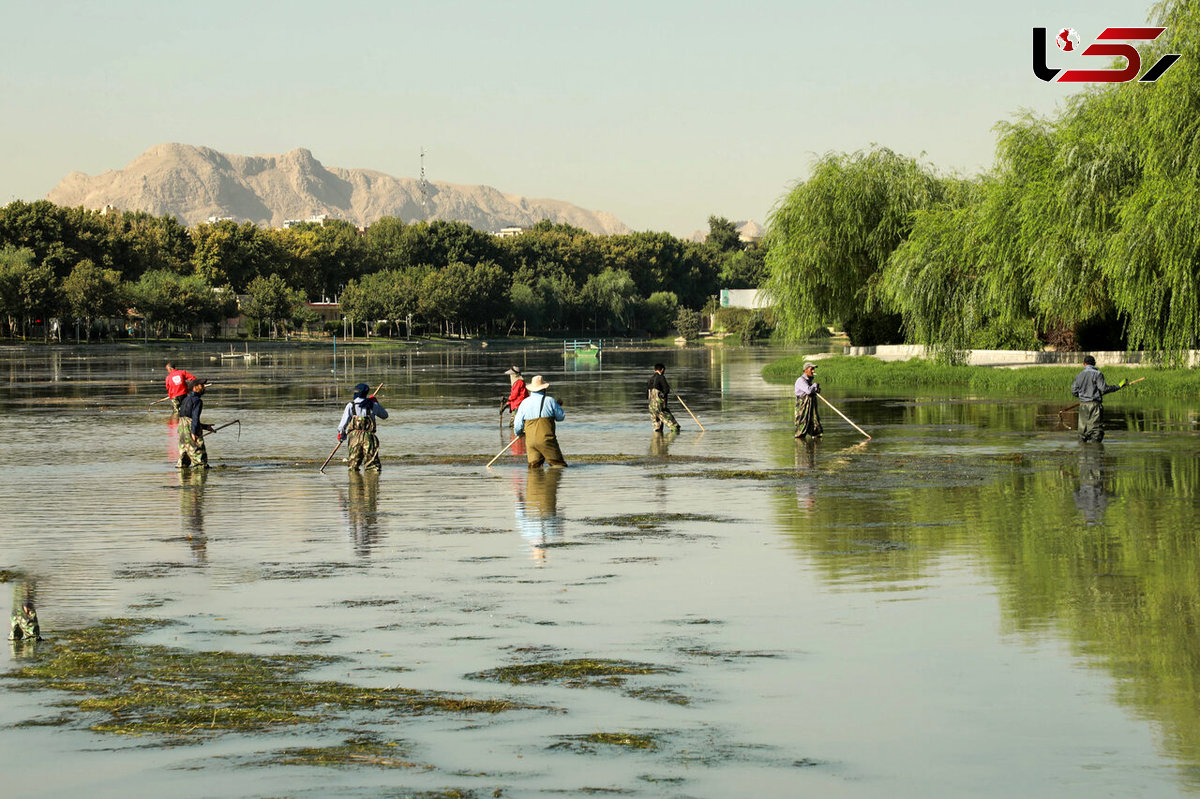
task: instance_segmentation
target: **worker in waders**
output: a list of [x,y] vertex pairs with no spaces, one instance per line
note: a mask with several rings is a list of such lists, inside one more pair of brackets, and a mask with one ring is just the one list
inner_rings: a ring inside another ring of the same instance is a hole
[[545,394],[549,386],[540,375],[536,375],[528,385],[530,395],[521,402],[514,417],[514,432],[519,436],[523,434],[525,438],[527,461],[530,468],[538,468],[547,462],[554,467],[566,467],[556,436],[556,422],[564,420],[566,414],[556,399]]
[[203,435],[205,431],[214,432],[213,426],[201,423],[201,415],[203,408],[203,396],[206,389],[207,381],[194,378],[187,382],[189,392],[184,398],[179,409],[178,444],[179,455],[176,465],[178,469],[193,467],[205,469],[209,468],[207,453]]
[[823,430],[817,404],[817,396],[820,392],[820,387],[815,378],[816,365],[810,361],[803,364],[802,374],[797,380],[794,387],[795,403],[794,410],[795,438],[800,439],[821,437]]
[[188,393],[188,381],[194,380],[195,376],[182,369],[176,369],[172,362],[167,362],[165,366],[167,373],[165,383],[167,394],[175,413],[179,414],[182,402]]
[[370,387],[363,382],[355,387],[353,399],[346,405],[337,430],[337,441],[349,438],[349,456],[347,462],[349,470],[357,470],[360,466],[365,470],[380,471],[379,442],[376,433],[376,418],[387,419],[388,413],[373,395],[369,395]]
[[664,424],[677,434],[680,430],[680,426],[670,410],[667,403],[671,391],[670,386],[664,375],[665,367],[664,363],[656,363],[653,368],[653,373],[647,382],[648,408],[651,416],[653,432],[662,432]]
[[1128,380],[1122,380],[1118,385],[1108,385],[1101,371],[1096,368],[1094,356],[1088,355],[1083,358],[1084,368],[1074,379],[1071,392],[1079,400],[1078,423],[1079,438],[1081,443],[1093,441],[1100,443],[1104,439],[1103,420],[1103,395],[1119,390],[1128,384]]

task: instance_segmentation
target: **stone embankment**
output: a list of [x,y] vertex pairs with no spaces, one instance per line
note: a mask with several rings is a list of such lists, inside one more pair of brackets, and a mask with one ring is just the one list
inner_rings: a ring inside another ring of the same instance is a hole
[[[1068,365],[1081,364],[1085,354],[1094,355],[1098,366],[1105,366],[1152,363],[1154,359],[1151,353],[1115,351],[1071,352],[1016,350],[980,350],[967,350],[965,363],[973,366],[1017,367],[1047,365]],[[923,345],[878,345],[860,347],[844,346],[844,356],[871,356],[883,361],[904,361],[916,358],[932,358],[932,352]],[[1200,351],[1193,350],[1188,353],[1188,366],[1200,365]]]

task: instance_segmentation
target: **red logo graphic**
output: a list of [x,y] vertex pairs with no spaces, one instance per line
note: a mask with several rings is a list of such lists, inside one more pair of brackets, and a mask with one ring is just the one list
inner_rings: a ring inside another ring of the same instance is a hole
[[[1139,77],[1141,57],[1137,47],[1123,42],[1138,41],[1153,41],[1164,31],[1165,27],[1108,27],[1097,38],[1097,42],[1117,41],[1122,43],[1097,43],[1089,45],[1079,55],[1118,57],[1126,60],[1124,69],[1050,69],[1046,63],[1046,28],[1033,28],[1033,69],[1035,76],[1046,82],[1075,83],[1101,83],[1128,82],[1137,77],[1139,82],[1155,82],[1179,58],[1179,54],[1165,54]],[[1077,53],[1080,40],[1078,33],[1073,28],[1061,28],[1054,40],[1060,51]]]

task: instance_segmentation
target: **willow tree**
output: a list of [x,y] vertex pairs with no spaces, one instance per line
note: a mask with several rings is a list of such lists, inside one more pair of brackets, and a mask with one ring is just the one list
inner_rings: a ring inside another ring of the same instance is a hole
[[945,191],[944,183],[927,167],[882,147],[865,153],[827,154],[814,164],[809,179],[795,186],[770,215],[766,262],[768,277],[763,286],[777,304],[779,331],[792,340],[805,338],[825,322],[847,320],[867,310],[886,311],[871,304],[869,287],[894,251],[911,231],[915,212],[939,202]]
[[1128,319],[1127,331],[1131,346],[1157,350],[1173,361],[1200,342],[1200,185],[1200,47],[1200,7],[1195,3],[1178,0],[1158,5],[1159,24],[1167,27],[1161,39],[1143,50],[1143,63],[1150,63],[1163,53],[1179,53],[1182,57],[1156,83],[1148,85],[1126,84],[1118,88],[1137,101],[1136,126],[1130,135],[1139,157],[1140,177],[1118,210],[1115,229],[1105,250],[1101,266],[1116,306]]

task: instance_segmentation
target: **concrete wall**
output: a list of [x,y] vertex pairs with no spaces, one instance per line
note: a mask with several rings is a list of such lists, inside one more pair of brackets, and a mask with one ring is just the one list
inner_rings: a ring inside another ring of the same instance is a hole
[[[1096,360],[1098,366],[1125,364],[1150,363],[1152,358],[1146,353],[1117,351],[1073,352],[989,350],[968,350],[966,361],[969,365],[1006,367],[1041,365],[1081,365],[1084,355],[1091,354]],[[901,361],[916,358],[929,358],[933,355],[922,345],[878,345],[863,347],[844,346],[844,354],[855,356],[872,356],[884,361]],[[1189,352],[1188,364],[1193,366],[1200,363],[1200,351]]]

